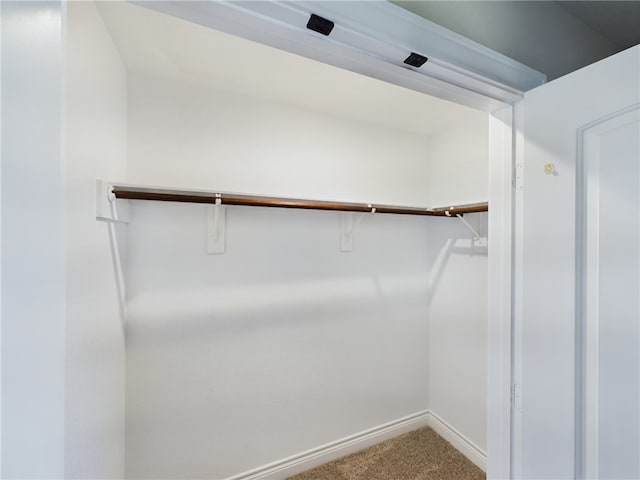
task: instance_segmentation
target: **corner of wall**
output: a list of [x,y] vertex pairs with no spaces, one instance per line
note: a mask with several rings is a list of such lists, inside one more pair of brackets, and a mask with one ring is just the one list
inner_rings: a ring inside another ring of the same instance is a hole
[[126,172],[126,71],[94,2],[68,2],[65,35],[65,124],[63,133],[65,140],[65,216],[67,298],[65,413],[65,478],[124,478],[125,406],[125,349],[117,267],[114,254],[118,244],[114,225],[95,221],[95,177],[107,180],[124,180]]

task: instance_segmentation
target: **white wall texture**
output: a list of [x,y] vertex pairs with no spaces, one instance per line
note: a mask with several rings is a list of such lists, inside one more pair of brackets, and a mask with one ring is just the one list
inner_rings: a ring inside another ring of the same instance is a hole
[[428,154],[429,164],[427,189],[429,196],[429,204],[435,207],[483,202],[487,201],[489,192],[488,187],[489,116],[479,112],[466,121],[438,135],[430,137]]
[[63,163],[61,156],[61,54],[62,13],[60,2],[1,2],[2,116],[2,293],[2,478],[63,478],[64,446],[65,268],[64,262]]
[[123,228],[96,221],[95,214],[96,179],[126,179],[126,71],[93,2],[68,2],[67,13],[65,73],[66,124],[65,133],[65,235],[67,303],[66,334],[65,423],[65,478],[124,478],[124,413],[125,361],[123,321],[113,251],[117,246],[123,254],[125,249]]
[[[485,363],[480,309],[487,294],[474,281],[486,288],[486,257],[461,245],[445,254],[446,275],[434,282],[437,294],[429,298],[430,270],[449,240],[469,235],[457,221],[367,214],[355,231],[354,253],[339,252],[339,217],[337,213],[227,207],[227,252],[223,255],[205,254],[206,206],[133,202],[132,220],[129,226],[127,353],[127,476],[133,478],[223,478],[426,409],[429,403],[429,301],[436,314],[438,339],[450,345],[437,369],[441,415],[480,446],[484,447]],[[167,185],[328,199],[429,205],[429,169],[440,172],[429,163],[429,139],[420,136],[253,98],[133,73],[129,78],[128,119],[128,169],[132,183]],[[459,135],[436,137],[436,155],[451,163],[448,172],[469,167],[469,150],[486,146],[486,120],[482,117],[464,128],[477,133],[461,147]],[[472,175],[438,192],[478,200],[487,187],[474,188],[479,179]],[[461,290],[473,298],[460,303],[457,279],[462,274],[468,283]],[[486,180],[486,149],[472,157],[482,162],[480,183]],[[462,380],[448,383],[449,373]],[[465,409],[465,402],[481,402]],[[447,146],[458,149],[448,156]]]
[[[430,256],[432,260],[430,290],[428,360],[429,409],[480,449],[486,452],[487,343],[487,247],[473,243],[470,232],[459,222],[448,219],[432,219],[429,234]],[[471,214],[464,217],[486,238],[487,214]]]
[[127,324],[127,476],[133,478],[224,478],[426,409],[427,403],[427,222],[421,218],[379,215],[365,218],[356,229],[353,253],[340,253],[338,213],[234,207],[227,209],[227,252],[223,255],[205,254],[205,211],[204,206],[137,202],[133,209],[130,230],[129,318]]
[[[429,344],[429,409],[482,450],[486,451],[487,344],[488,300],[487,214],[466,214],[464,218],[480,233],[481,241],[472,242],[473,235],[460,221],[451,219],[434,219],[430,221],[429,241],[431,264],[430,273]],[[461,125],[429,140],[429,189],[432,206],[485,201],[488,197],[488,119],[488,115],[479,115]]]
[[[338,213],[232,208],[228,210],[227,252],[223,255],[205,255],[205,208],[201,206],[135,203],[129,233],[129,316],[127,324],[127,475],[131,477],[196,477],[223,478],[425,409],[427,405],[427,222],[420,218],[367,216],[356,229],[353,254],[339,252],[339,217]],[[135,75],[129,81],[129,173],[133,182],[331,199],[427,204],[427,139],[415,135],[252,98]]]
[[387,203],[426,206],[428,202],[428,179],[428,141],[419,135],[272,102],[267,100],[154,77],[132,74],[129,78],[129,139],[128,162],[130,182],[181,187],[218,189],[228,191],[336,200]]

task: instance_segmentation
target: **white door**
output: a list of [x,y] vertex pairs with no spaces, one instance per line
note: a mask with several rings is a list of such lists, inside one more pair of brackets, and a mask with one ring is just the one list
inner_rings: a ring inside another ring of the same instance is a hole
[[515,397],[513,443],[514,478],[559,480],[572,478],[640,479],[640,45],[525,93],[520,119],[523,124],[524,140],[517,170],[522,178],[516,185],[516,218],[520,218],[516,233],[514,364]]

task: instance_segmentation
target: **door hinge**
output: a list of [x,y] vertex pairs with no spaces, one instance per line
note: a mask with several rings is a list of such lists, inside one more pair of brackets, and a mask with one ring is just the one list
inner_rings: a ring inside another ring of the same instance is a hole
[[519,191],[523,190],[524,186],[524,165],[523,163],[519,163],[515,165],[514,176],[514,188]]
[[518,383],[513,383],[511,390],[511,401],[514,409],[520,412],[522,411],[522,398],[521,385]]

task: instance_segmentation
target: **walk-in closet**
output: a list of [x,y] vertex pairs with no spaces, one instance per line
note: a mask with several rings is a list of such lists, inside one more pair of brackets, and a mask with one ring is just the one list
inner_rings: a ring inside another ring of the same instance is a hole
[[[103,263],[99,276],[109,292],[77,309],[102,310],[104,317],[91,326],[80,312],[67,326],[93,336],[91,351],[70,345],[71,356],[93,358],[96,348],[119,353],[109,361],[124,363],[122,419],[114,419],[113,450],[125,448],[126,478],[255,478],[244,474],[331,444],[312,458],[301,457],[270,478],[283,478],[344,454],[428,425],[449,440],[477,465],[485,469],[487,354],[487,289],[488,113],[302,57],[133,4],[80,2],[69,4],[67,48],[67,116],[71,215],[90,215],[92,207],[79,201],[88,177],[98,180],[98,219],[106,222],[95,231],[95,254]],[[91,391],[67,398],[70,428],[92,428],[80,419]],[[88,445],[69,445],[68,469],[86,471]],[[69,384],[86,382],[83,361],[66,373]],[[80,261],[69,274],[72,282],[85,278],[87,263]],[[101,388],[117,388],[119,377],[100,378]],[[78,242],[86,242],[85,232],[77,231]]]
[[[0,247],[1,319],[0,476],[14,479],[301,480],[469,480],[520,478],[638,478],[640,474],[640,302],[640,187],[640,46],[632,47],[545,84],[545,75],[390,2],[264,1],[50,1],[0,1],[1,118]],[[503,26],[508,38],[535,13],[562,22],[578,47],[594,39],[555,2],[506,2],[527,14]]]

